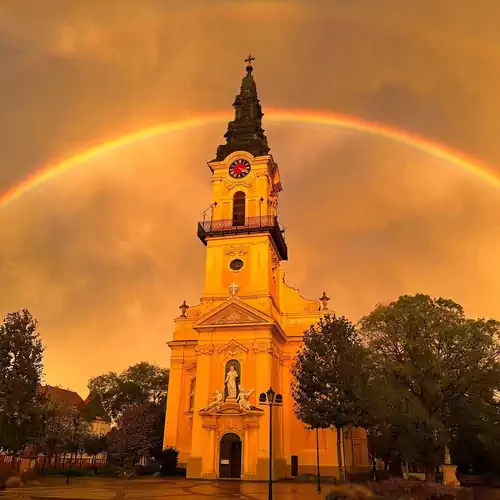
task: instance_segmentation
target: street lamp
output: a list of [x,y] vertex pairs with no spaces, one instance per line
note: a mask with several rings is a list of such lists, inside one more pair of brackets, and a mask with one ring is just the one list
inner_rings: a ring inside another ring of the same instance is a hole
[[281,394],[276,394],[274,390],[270,387],[266,393],[261,393],[259,397],[259,404],[262,405],[269,406],[269,480],[268,499],[272,500],[272,435],[272,412],[273,406],[282,406],[283,402],[283,398]]

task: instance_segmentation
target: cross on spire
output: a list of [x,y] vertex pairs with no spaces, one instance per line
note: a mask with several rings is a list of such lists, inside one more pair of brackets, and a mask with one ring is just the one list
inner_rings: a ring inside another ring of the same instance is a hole
[[233,281],[228,287],[231,293],[231,297],[232,295],[234,297],[238,291],[240,287]]
[[252,61],[255,60],[255,57],[254,57],[249,53],[248,57],[244,60],[246,62],[248,66],[251,66],[252,65]]

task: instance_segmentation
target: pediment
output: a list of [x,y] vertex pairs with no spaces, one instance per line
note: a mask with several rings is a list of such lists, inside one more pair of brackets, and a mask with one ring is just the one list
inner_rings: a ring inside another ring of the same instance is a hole
[[275,323],[269,317],[262,313],[236,299],[230,299],[229,303],[224,304],[223,306],[216,309],[200,320],[193,328],[199,328],[231,326],[256,325],[270,325]]

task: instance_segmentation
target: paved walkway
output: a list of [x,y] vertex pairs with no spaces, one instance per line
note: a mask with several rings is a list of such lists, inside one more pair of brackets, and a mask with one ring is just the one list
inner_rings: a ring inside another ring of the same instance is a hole
[[[70,485],[64,485],[64,478],[51,478],[38,485],[32,485],[0,492],[0,498],[6,498],[22,500],[62,499],[73,500],[132,500],[161,499],[170,500],[186,498],[190,500],[223,499],[256,500],[268,500],[268,483],[259,483],[224,481],[196,481],[180,479],[145,478],[136,478],[129,480],[109,478],[72,478]],[[323,493],[318,495],[314,484],[282,483],[274,483],[273,488],[273,499],[278,500],[317,500],[324,499],[329,487],[325,485]]]

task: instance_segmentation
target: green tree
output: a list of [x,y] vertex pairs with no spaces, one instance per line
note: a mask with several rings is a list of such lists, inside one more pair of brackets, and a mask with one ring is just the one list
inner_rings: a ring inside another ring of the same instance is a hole
[[363,425],[368,419],[367,397],[369,385],[368,373],[366,369],[368,365],[366,353],[361,344],[355,327],[348,319],[334,315],[325,315],[316,325],[312,325],[304,334],[302,347],[297,354],[296,361],[292,369],[293,380],[292,385],[292,394],[295,401],[295,411],[297,418],[313,429],[333,427],[337,428],[337,448],[340,472],[343,477],[343,465],[341,461],[341,434],[344,428]]
[[40,412],[41,416],[39,430],[36,441],[38,451],[44,455],[42,470],[46,467],[47,460],[50,464],[51,459],[64,449],[64,448],[71,439],[72,425],[72,420],[65,407],[59,403],[54,401],[47,397],[42,397]]
[[500,385],[500,346],[498,342],[500,324],[493,320],[466,318],[461,306],[448,299],[439,298],[435,299],[423,294],[412,296],[403,296],[388,305],[378,305],[373,312],[361,320],[360,324],[363,338],[371,355],[374,377],[380,381],[377,392],[387,411],[383,411],[379,405],[377,412],[379,435],[389,434],[397,437],[401,459],[408,461],[416,459],[425,466],[427,477],[432,478],[437,465],[442,464],[444,447],[451,444],[457,413],[471,407],[471,401],[477,398],[484,402],[492,401],[493,393]]
[[107,448],[106,436],[89,435],[84,438],[83,445],[84,451],[88,454],[92,456],[92,466],[95,471],[96,469],[96,459],[97,455],[105,451]]
[[64,434],[64,441],[61,447],[62,451],[70,454],[69,468],[75,465],[79,454],[82,455],[84,451],[84,444],[90,435],[90,425],[81,413],[78,408],[70,408],[66,407],[62,415],[64,422],[65,429]]
[[27,309],[7,314],[0,328],[0,449],[8,452],[19,453],[36,436],[40,413],[40,403],[37,391],[42,378],[43,366],[43,346],[37,330],[38,326],[37,322],[31,315]]
[[116,463],[116,457],[118,457],[118,461],[119,465],[123,466],[127,447],[126,437],[122,429],[116,426],[115,425],[108,433],[105,437],[106,441],[106,446],[108,453],[108,461],[111,462]]
[[118,419],[128,405],[138,405],[148,403],[164,406],[167,398],[169,375],[169,370],[146,362],[140,362],[130,367],[121,373],[110,372],[91,379],[88,386],[90,391],[99,395],[106,411],[111,418]]
[[144,404],[129,405],[123,412],[118,422],[120,434],[118,443],[123,453],[132,458],[133,465],[143,456],[152,456],[157,448],[162,439],[163,429],[165,414],[164,407],[153,403],[142,403]]
[[462,403],[454,412],[453,417],[451,452],[455,463],[462,472],[469,473],[492,474],[498,477],[500,473],[500,404],[496,397],[489,399],[468,393],[466,404]]

